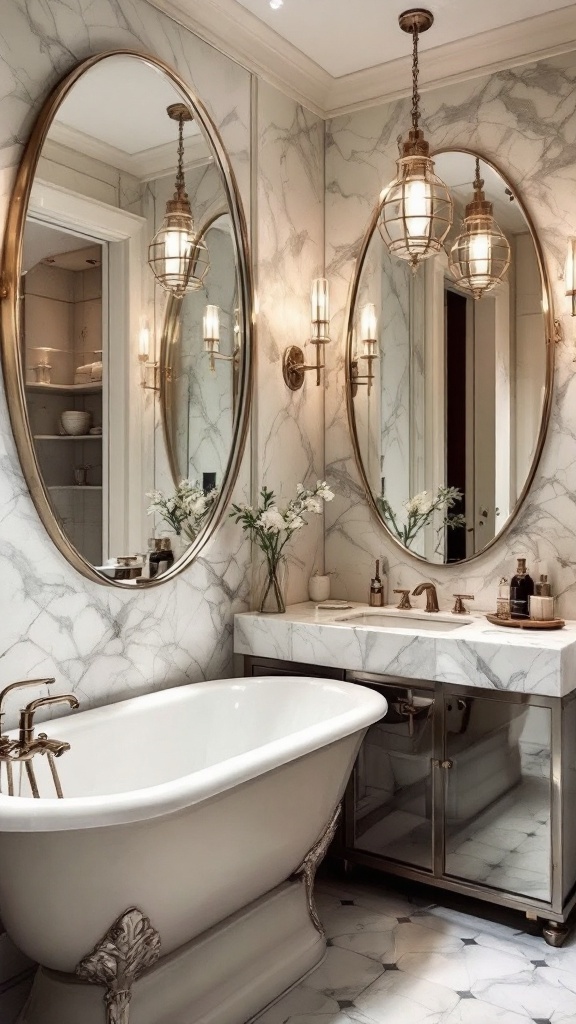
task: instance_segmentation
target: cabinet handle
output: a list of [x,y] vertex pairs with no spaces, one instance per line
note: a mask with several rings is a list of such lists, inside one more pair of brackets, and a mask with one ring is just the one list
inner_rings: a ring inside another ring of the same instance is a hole
[[453,768],[453,761],[448,759],[442,760],[436,758],[432,758],[431,761],[432,766],[449,770]]

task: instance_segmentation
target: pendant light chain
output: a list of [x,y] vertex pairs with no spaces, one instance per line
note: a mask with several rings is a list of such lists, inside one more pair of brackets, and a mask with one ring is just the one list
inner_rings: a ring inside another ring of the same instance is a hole
[[412,126],[414,131],[417,132],[419,127],[420,113],[419,106],[420,96],[418,90],[419,69],[418,54],[418,37],[419,35],[417,26],[414,26],[413,33],[413,53],[412,76],[413,85],[412,96]]
[[180,199],[187,198],[185,189],[184,167],[184,140],[183,136],[184,126],[183,118],[181,115],[178,120],[179,124],[179,137],[177,155],[177,173],[175,181],[177,197]]

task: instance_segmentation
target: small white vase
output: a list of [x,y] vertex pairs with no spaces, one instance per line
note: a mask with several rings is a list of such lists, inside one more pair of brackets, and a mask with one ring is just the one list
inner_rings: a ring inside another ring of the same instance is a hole
[[328,600],[330,596],[330,575],[321,575],[315,574],[309,578],[308,585],[308,592],[311,601],[320,602]]

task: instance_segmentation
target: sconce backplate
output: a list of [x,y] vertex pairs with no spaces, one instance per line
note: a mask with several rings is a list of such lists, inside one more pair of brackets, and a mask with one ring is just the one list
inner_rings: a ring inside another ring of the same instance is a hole
[[297,391],[303,386],[305,375],[304,363],[305,363],[303,350],[297,346],[289,346],[284,353],[282,365],[283,378],[288,388],[293,391]]

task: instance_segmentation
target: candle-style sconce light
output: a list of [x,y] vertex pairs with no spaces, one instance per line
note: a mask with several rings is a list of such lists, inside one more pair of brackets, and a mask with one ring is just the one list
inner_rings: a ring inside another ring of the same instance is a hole
[[329,331],[329,292],[328,281],[324,278],[319,278],[312,281],[311,302],[311,333],[310,342],[316,347],[316,359],[314,364],[306,364],[303,350],[298,346],[289,346],[284,353],[282,367],[284,380],[287,386],[293,391],[299,390],[303,385],[306,371],[316,371],[316,387],[321,384],[321,371],[324,367],[323,348],[330,340]]
[[234,309],[233,346],[233,351],[231,355],[227,355],[220,352],[220,308],[215,305],[207,304],[203,320],[203,334],[205,351],[209,354],[210,371],[215,371],[215,360],[219,360],[237,363],[240,350],[240,337],[239,308]]
[[[360,318],[360,332],[359,343],[362,347],[362,352],[356,354],[351,360],[350,373],[352,396],[356,397],[359,386],[363,385],[367,386],[367,395],[371,395],[372,383],[374,378],[373,365],[374,360],[378,358],[378,325],[375,304],[367,303],[362,308]],[[366,367],[366,373],[360,373],[360,360],[363,360]]]
[[565,295],[571,299],[571,315],[576,317],[576,238],[573,237],[568,239],[568,248],[565,269]]
[[[142,368],[140,386],[145,390],[160,391],[160,379],[161,369],[158,361],[150,360],[150,330],[147,324],[143,324],[139,332],[138,345],[138,358]],[[172,374],[171,367],[165,367],[164,372],[167,380],[171,380]]]

